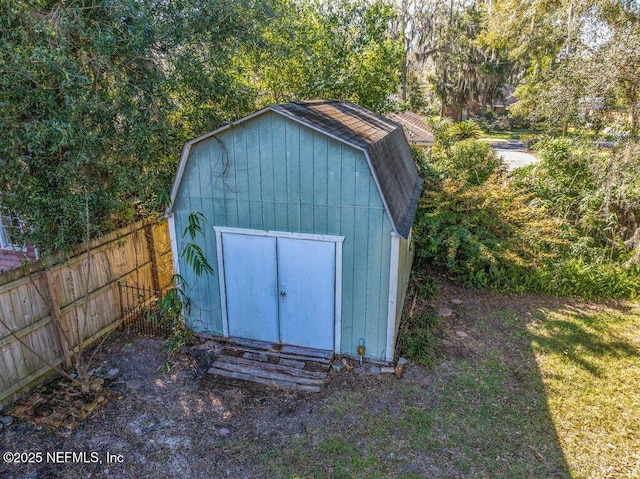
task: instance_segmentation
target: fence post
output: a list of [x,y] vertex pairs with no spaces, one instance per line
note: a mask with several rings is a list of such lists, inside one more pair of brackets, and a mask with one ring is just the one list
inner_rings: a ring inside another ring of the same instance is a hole
[[62,322],[62,317],[59,304],[59,299],[51,270],[47,269],[43,269],[42,275],[46,285],[47,291],[49,297],[50,309],[61,350],[64,368],[66,369],[70,369],[72,365],[67,333]]
[[146,224],[144,227],[145,236],[150,256],[151,262],[151,266],[152,288],[155,292],[155,295],[159,297],[161,294],[161,288],[159,276],[159,271],[158,267],[159,259],[156,249],[155,244],[155,239],[153,231],[153,224]]

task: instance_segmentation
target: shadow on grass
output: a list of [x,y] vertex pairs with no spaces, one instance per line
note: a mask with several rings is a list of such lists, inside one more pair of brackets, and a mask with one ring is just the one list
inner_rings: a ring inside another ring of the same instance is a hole
[[545,327],[539,334],[531,333],[533,343],[543,351],[553,354],[562,355],[597,378],[602,378],[605,373],[602,367],[594,363],[594,357],[600,360],[607,359],[638,358],[640,355],[634,346],[625,341],[611,331],[605,331],[608,321],[604,320],[599,314],[586,314],[571,308],[558,311],[543,311]]
[[[526,313],[514,310],[503,301],[495,302],[495,298],[483,298],[487,303],[496,305],[485,314],[479,315],[473,311],[463,311],[454,318],[450,333],[444,338],[446,360],[436,371],[436,380],[430,392],[433,396],[437,429],[441,431],[443,449],[451,452],[449,459],[462,477],[522,478],[571,478],[548,404],[543,379],[538,367],[526,324]],[[462,330],[467,336],[459,335]]]

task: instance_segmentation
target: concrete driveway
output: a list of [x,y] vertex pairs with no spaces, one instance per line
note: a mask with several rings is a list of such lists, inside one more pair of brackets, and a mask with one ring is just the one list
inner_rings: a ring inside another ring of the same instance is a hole
[[485,141],[488,141],[499,156],[501,156],[508,171],[512,171],[519,168],[538,162],[539,158],[529,152],[524,143],[517,140],[495,140],[491,139]]

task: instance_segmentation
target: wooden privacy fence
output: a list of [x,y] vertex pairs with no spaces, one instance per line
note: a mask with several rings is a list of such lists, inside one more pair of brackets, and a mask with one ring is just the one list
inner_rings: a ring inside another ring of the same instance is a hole
[[[170,240],[166,220],[159,222],[144,220],[91,242],[88,254],[85,246],[66,261],[53,262],[45,268],[40,265],[32,265],[0,275],[0,408],[22,392],[42,381],[52,372],[51,365],[63,365],[71,350],[77,350],[78,326],[86,347],[120,325],[123,311],[130,311],[139,300],[139,296],[121,293],[128,286],[146,291],[160,293],[169,288],[173,272]],[[61,326],[69,333],[63,335],[59,334],[57,317]],[[66,344],[65,338],[70,338],[74,344]]]

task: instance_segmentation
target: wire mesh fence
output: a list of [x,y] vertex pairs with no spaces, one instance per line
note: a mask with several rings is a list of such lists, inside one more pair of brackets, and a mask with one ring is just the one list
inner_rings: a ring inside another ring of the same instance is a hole
[[160,306],[162,299],[162,293],[151,288],[133,286],[126,284],[120,284],[121,311],[123,320],[119,330],[127,333],[141,336],[170,337],[172,325],[171,322],[163,317]]

